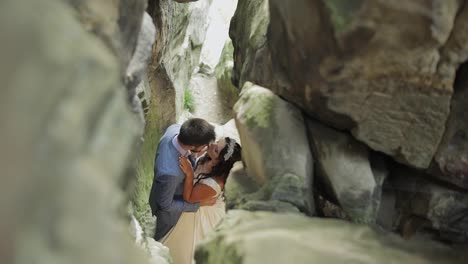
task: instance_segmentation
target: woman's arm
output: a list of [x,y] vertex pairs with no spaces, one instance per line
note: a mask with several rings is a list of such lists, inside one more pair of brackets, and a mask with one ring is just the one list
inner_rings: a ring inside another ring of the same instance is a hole
[[184,185],[183,199],[187,202],[192,203],[198,202],[202,202],[202,206],[204,201],[208,201],[207,205],[214,204],[215,199],[212,198],[216,195],[216,191],[209,186],[204,184],[197,184],[193,185],[194,172],[190,162],[186,157],[181,157],[179,160],[180,166],[182,170],[186,176],[185,180]]

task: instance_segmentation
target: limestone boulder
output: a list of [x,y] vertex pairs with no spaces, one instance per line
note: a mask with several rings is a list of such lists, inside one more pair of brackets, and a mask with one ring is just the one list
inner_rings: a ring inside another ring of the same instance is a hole
[[234,66],[233,55],[234,49],[231,40],[227,40],[225,44],[222,52],[221,57],[215,69],[214,74],[217,81],[218,89],[228,105],[233,106],[238,99],[239,95],[239,89],[233,84],[232,80],[233,66]]
[[135,1],[121,0],[116,1],[112,0],[95,1],[89,0],[67,0],[75,9],[81,22],[85,29],[94,34],[103,41],[119,60],[119,71],[127,89],[127,97],[130,104],[135,115],[139,121],[138,127],[142,135],[145,122],[142,106],[136,95],[135,89],[142,79],[149,61],[148,61],[155,35],[154,28],[151,18],[145,16],[146,0],[140,0]]
[[301,0],[291,6],[287,1],[273,0],[269,2],[270,16],[276,18],[269,23],[267,44],[271,52],[275,71],[281,78],[281,84],[269,86],[276,93],[298,105],[310,115],[337,128],[350,130],[355,137],[373,149],[388,154],[398,161],[416,168],[428,168],[444,133],[446,120],[449,114],[454,77],[460,58],[466,57],[466,31],[461,20],[465,17],[456,15],[461,12],[462,2],[457,0],[431,2],[423,1],[408,1],[403,4],[399,1],[344,1]]
[[441,1],[434,4],[422,1],[411,1],[402,5],[397,1],[341,1],[305,0],[297,2],[292,6],[287,2],[278,0],[270,1],[239,1],[237,11],[232,21],[230,34],[234,44],[234,82],[240,87],[248,80],[266,87],[304,109],[306,113],[334,127],[351,131],[354,137],[366,144],[374,150],[388,154],[401,163],[424,169],[428,168],[436,153],[445,131],[445,124],[449,115],[456,70],[468,57],[466,22],[468,15],[467,7],[457,0]]
[[[1,126],[0,146],[1,167],[5,169],[0,186],[0,210],[2,214],[0,248],[3,263],[48,263],[144,263],[143,254],[137,250],[130,238],[126,227],[128,223],[121,213],[125,198],[123,190],[133,159],[133,152],[138,135],[137,122],[129,109],[126,90],[121,78],[120,59],[107,43],[81,23],[74,8],[66,1],[51,0],[37,1],[4,0],[0,4],[0,30],[4,39],[0,53],[0,75],[3,86],[0,92]],[[98,18],[114,18],[114,5],[99,1],[99,5],[109,13]]]
[[[155,40],[155,33],[156,35],[155,27],[150,16],[145,12],[144,14],[136,48],[127,68],[124,81],[127,89],[129,101],[131,102],[132,111],[133,111],[142,124],[145,124],[145,114],[149,109],[149,104],[151,95],[147,73],[148,66],[152,52],[152,46]],[[141,134],[143,134],[143,125]]]
[[148,3],[148,11],[152,18],[156,26],[156,41],[153,48],[151,63],[149,69],[149,79],[151,90],[158,95],[158,109],[156,115],[158,122],[158,130],[163,131],[171,124],[178,120],[183,112],[184,91],[188,88],[191,77],[199,64],[201,50],[205,39],[208,26],[208,14],[212,0],[206,0],[195,2],[182,4],[171,0],[150,0]]
[[[232,169],[225,185],[225,199],[227,210],[235,209],[239,209],[251,211],[263,211],[300,213],[300,211],[296,205],[299,201],[294,202],[286,199],[283,199],[276,194],[276,197],[272,197],[272,188],[278,189],[277,193],[282,193],[287,195],[287,192],[294,192],[298,189],[281,189],[281,186],[275,186],[275,183],[260,187],[246,172],[245,168],[241,162],[237,162]],[[294,180],[293,176],[288,178]],[[294,184],[289,183],[289,187]],[[288,179],[287,175],[284,182]]]
[[389,178],[386,179],[388,180],[384,182],[382,190],[380,207],[378,213],[377,220],[377,224],[386,230],[391,231],[398,232],[398,213],[396,209],[397,195],[395,189],[391,183]]
[[314,212],[314,205],[312,191],[313,179],[313,170],[312,155],[308,145],[306,129],[301,111],[289,103],[283,100],[267,89],[248,82],[244,85],[239,100],[234,107],[236,124],[242,144],[242,155],[247,174],[260,188],[265,195],[262,200],[274,200],[289,203],[296,207],[303,212],[310,214]]
[[254,180],[253,177],[249,177],[246,172],[245,168],[241,162],[236,162],[231,170],[225,185],[225,190],[224,194],[226,199],[226,206],[228,210],[233,209],[240,208],[246,203],[251,200],[265,200],[269,198],[263,196],[265,195],[260,195],[260,192],[257,193],[260,187]]
[[465,3],[458,12],[455,20],[453,26],[452,32],[449,37],[446,43],[441,51],[441,60],[439,64],[438,70],[438,74],[449,80],[455,80],[458,73],[453,70],[468,60],[468,45],[466,44],[468,41],[468,7]]
[[373,165],[370,160],[370,152],[367,146],[357,141],[349,135],[325,126],[313,120],[308,120],[309,138],[313,151],[313,155],[316,161],[316,173],[315,177],[320,180],[323,186],[345,211],[352,221],[364,223],[375,223],[380,204],[382,184],[387,175],[383,161],[376,161],[378,164]]
[[229,34],[234,46],[234,66],[232,78],[235,86],[239,88],[243,87],[244,83],[248,81],[270,88],[276,77],[276,72],[273,71],[270,51],[268,47],[267,35],[268,25],[270,21],[269,8],[269,0],[239,0],[237,6],[236,11],[231,21],[229,30]]
[[464,263],[460,252],[453,251],[447,247],[437,244],[418,240],[406,241],[393,234],[375,231],[368,227],[339,220],[331,220],[316,218],[310,218],[297,214],[262,212],[250,212],[239,210],[233,210],[228,213],[226,218],[213,234],[204,241],[197,249],[195,256],[197,263],[213,264],[222,263],[287,263],[292,262],[300,264],[328,263],[332,264],[345,263],[419,263],[423,264],[444,263]]
[[468,123],[467,119],[468,107],[468,64],[465,63],[458,71],[455,83],[455,91],[452,99],[450,116],[447,122],[445,134],[434,158],[433,166],[430,170],[433,175],[442,180],[449,182],[465,189],[468,189]]
[[134,90],[136,86],[142,82],[144,77],[145,77],[152,53],[152,46],[155,40],[156,30],[151,17],[145,11],[143,18],[140,31],[138,38],[137,45],[132,57],[126,70],[126,75],[125,82],[128,90]]
[[78,14],[79,18],[85,29],[93,33],[104,42],[115,54],[119,58],[119,62],[122,68],[120,70],[123,78],[127,66],[132,57],[136,47],[145,9],[147,5],[147,1],[143,0],[130,1],[126,0],[104,0],[100,1],[86,0],[66,0],[70,5],[74,7]]
[[399,167],[392,172],[392,183],[396,193],[396,206],[399,217],[399,227],[404,236],[409,237],[416,234],[421,233],[433,238],[454,243],[459,243],[466,244],[468,241],[468,194],[460,189],[456,189],[428,180],[428,176],[420,172],[402,167]]

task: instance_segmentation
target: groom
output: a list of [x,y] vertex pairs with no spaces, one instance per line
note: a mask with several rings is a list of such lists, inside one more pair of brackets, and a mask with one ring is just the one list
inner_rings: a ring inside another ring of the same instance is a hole
[[193,118],[184,122],[182,125],[176,124],[170,126],[160,140],[156,155],[154,169],[154,177],[149,200],[153,215],[156,215],[157,219],[156,230],[154,238],[158,241],[164,237],[177,222],[183,212],[194,212],[198,210],[199,206],[210,205],[210,201],[205,204],[185,202],[182,197],[185,177],[179,166],[179,156],[187,156],[202,151],[209,143],[215,140],[215,131],[213,126],[203,119],[197,118]]

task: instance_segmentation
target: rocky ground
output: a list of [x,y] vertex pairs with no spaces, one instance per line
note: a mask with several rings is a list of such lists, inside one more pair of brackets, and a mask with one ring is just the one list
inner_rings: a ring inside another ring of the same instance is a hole
[[199,73],[193,76],[190,82],[189,90],[190,90],[193,96],[193,100],[195,107],[193,114],[194,117],[200,117],[217,124],[223,124],[233,118],[232,106],[229,98],[225,96],[218,86],[218,82],[217,77]]

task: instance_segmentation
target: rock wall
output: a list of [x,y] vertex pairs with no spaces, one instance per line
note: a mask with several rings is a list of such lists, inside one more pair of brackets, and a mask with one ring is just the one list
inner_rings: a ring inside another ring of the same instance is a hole
[[222,51],[220,59],[218,63],[215,68],[214,74],[217,80],[218,89],[220,92],[222,97],[226,99],[227,104],[230,106],[234,106],[239,97],[239,89],[233,85],[232,78],[233,68],[234,64],[233,59],[233,47],[232,42],[229,38],[225,44]]
[[[312,176],[313,170],[312,155],[308,145],[302,143],[307,142],[306,129],[302,114],[299,110],[267,89],[248,82],[244,86],[239,100],[234,107],[236,114],[235,118],[243,148],[242,155],[246,169],[246,174],[251,177],[250,182],[254,182],[257,189],[254,194],[244,195],[245,191],[239,191],[245,188],[241,182],[236,182],[235,176],[228,184],[230,191],[226,191],[228,204],[241,198],[246,199],[245,204],[243,202],[227,207],[239,207],[252,209],[269,208],[276,210],[274,205],[279,203],[284,207],[290,207],[290,210],[300,211],[306,214],[313,214],[315,210],[312,192],[313,184]],[[235,194],[231,195],[234,190]]]
[[[335,127],[350,130],[356,138],[375,150],[384,152],[400,162],[418,168],[428,168],[443,135],[446,120],[449,114],[453,80],[458,63],[444,64],[444,71],[451,73],[447,76],[438,72],[438,67],[445,59],[439,50],[444,49],[450,35],[467,34],[453,27],[457,13],[462,7],[459,1],[430,2],[414,1],[402,6],[399,1],[353,1],[352,9],[340,10],[340,1],[316,1],[302,1],[293,8],[287,8],[285,1],[270,1],[271,16],[281,18],[270,23],[269,45],[275,56],[274,64],[285,74],[288,83],[286,87],[272,87],[275,91],[298,104],[311,115]],[[341,26],[332,17],[346,20]],[[303,21],[304,16],[309,20]]]
[[458,70],[454,84],[454,92],[451,105],[451,112],[447,121],[445,133],[434,158],[431,170],[432,174],[438,178],[468,190],[468,123],[466,117],[468,102],[468,64],[464,63]]
[[393,172],[393,176],[389,181],[397,197],[395,206],[401,221],[396,222],[403,235],[409,237],[419,232],[424,233],[431,238],[454,243],[465,243],[468,239],[468,193],[433,181],[427,180],[427,176],[420,172],[399,166],[397,166]]
[[[294,3],[278,0],[239,0],[236,12],[231,22],[230,33],[234,48],[233,81],[242,93],[235,107],[237,125],[243,145],[243,165],[236,166],[228,180],[226,194],[228,208],[253,211],[304,212],[295,199],[303,194],[297,186],[313,189],[315,209],[309,212],[313,215],[340,218],[397,233],[410,240],[437,241],[456,246],[468,244],[467,210],[466,205],[468,156],[466,132],[466,95],[468,48],[466,22],[468,3],[464,1],[387,1],[357,0],[349,1],[301,0]],[[235,244],[225,229],[212,241],[231,254],[235,263],[249,263],[252,259],[244,247]],[[212,251],[214,244],[208,244],[200,249],[200,259],[212,264],[217,255]],[[309,181],[306,185],[294,185],[297,181],[283,171],[292,166]],[[241,244],[249,239],[249,233],[236,235]],[[266,96],[262,89],[270,89],[275,95]],[[257,251],[266,250],[266,246],[256,246]],[[277,117],[287,112],[287,116],[278,121]],[[306,137],[298,136],[306,127]],[[235,221],[243,222],[244,214]]]
[[256,1],[245,1],[239,0],[236,11],[231,21],[229,34],[234,46],[234,66],[232,79],[236,86],[241,88],[246,81],[250,81],[259,85],[267,87],[271,87],[271,83],[274,79],[271,64],[271,59],[270,50],[268,49],[266,35],[270,19],[269,18],[268,0]]
[[[462,25],[465,18],[463,1],[448,1],[435,4],[417,1],[401,6],[398,1],[383,2],[373,1],[350,1],[347,5],[339,1],[303,0],[291,7],[285,1],[240,1],[231,28],[231,37],[234,41],[236,63],[234,68],[240,88],[245,81],[251,81],[269,88],[300,107],[310,115],[336,128],[350,130],[356,138],[374,149],[385,153],[402,163],[419,168],[428,168],[441,140],[449,113],[456,69],[466,58],[465,41],[466,31]],[[252,10],[256,10],[257,15],[251,16]],[[278,19],[270,21],[270,15]]]
[[309,132],[309,137],[311,146],[317,166],[315,176],[317,181],[322,183],[320,188],[329,193],[327,197],[335,197],[336,200],[347,214],[354,222],[367,223],[375,223],[377,219],[377,214],[380,207],[381,192],[383,183],[388,173],[382,160],[377,157],[372,162],[370,158],[371,154],[367,146],[357,141],[345,133],[334,130],[312,120],[308,120],[307,124]]
[[183,110],[184,91],[188,88],[189,81],[193,73],[199,65],[200,55],[203,43],[205,39],[208,25],[208,13],[212,0],[202,0],[192,3],[178,3],[172,0],[150,0],[148,10],[156,26],[157,32],[157,39],[153,49],[151,64],[149,70],[150,86],[152,91],[158,95],[158,128],[162,131],[178,119]]
[[131,101],[133,112],[137,114],[142,123],[145,123],[145,115],[149,110],[149,103],[151,96],[147,71],[148,66],[152,52],[152,47],[155,40],[156,30],[154,25],[150,16],[145,11],[139,33],[136,47],[133,55],[127,67],[125,75],[125,83],[127,88],[129,100]]
[[[126,82],[127,67],[135,54],[147,1],[101,1],[57,0],[29,1],[5,0],[0,3],[0,30],[4,39],[0,53],[0,75],[3,82],[0,99],[1,111],[0,162],[4,175],[0,188],[0,208],[2,215],[0,226],[0,253],[3,263],[104,263],[145,263],[145,257],[135,247],[126,229],[129,220],[124,211],[127,201],[127,195],[124,190],[133,174],[131,169],[138,140],[144,124],[132,114],[131,99],[136,85]],[[136,64],[145,64],[144,59],[137,59]],[[149,38],[145,46],[153,44]]]

